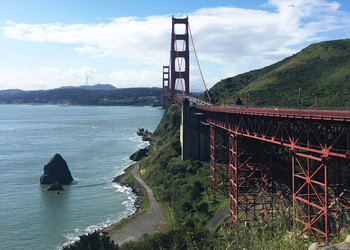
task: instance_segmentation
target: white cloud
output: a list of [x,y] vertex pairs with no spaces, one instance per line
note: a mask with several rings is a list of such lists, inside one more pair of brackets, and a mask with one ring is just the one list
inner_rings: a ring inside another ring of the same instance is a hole
[[164,53],[168,48],[169,27],[171,27],[171,19],[166,16],[156,16],[143,19],[134,17],[124,18],[115,18],[111,23],[91,24],[77,24],[71,25],[58,23],[40,24],[32,24],[16,23],[8,21],[3,29],[6,38],[16,39],[23,41],[48,42],[54,42],[68,44],[77,44],[76,52],[83,53],[87,53],[100,54],[104,56],[111,56],[120,59],[130,59],[148,63],[155,63],[161,60],[166,61],[168,53]]
[[60,68],[54,67],[41,67],[35,71],[23,70],[14,70],[4,67],[0,67],[0,75],[2,76],[0,79],[0,85],[2,89],[7,89],[20,88],[24,90],[45,89],[54,88],[64,86],[74,86],[81,85],[85,84],[87,75],[89,79],[98,79],[101,77],[96,74],[95,70],[87,67],[85,67],[78,69],[74,69],[64,70]]
[[[325,39],[332,39],[325,32],[343,29],[342,34],[349,34],[350,14],[339,11],[339,3],[334,1],[318,0],[268,0],[263,10],[252,10],[226,7],[210,8],[203,8],[189,14],[191,28],[196,48],[201,64],[216,64],[215,70],[208,68],[204,75],[212,80],[226,77],[229,72],[241,73],[249,70],[268,65],[294,53],[309,43]],[[75,52],[79,54],[113,58],[119,65],[125,63],[125,68],[119,68],[108,76],[95,78],[109,80],[120,86],[151,86],[147,84],[161,84],[161,66],[169,63],[169,58],[171,23],[171,16],[151,16],[146,18],[130,17],[115,18],[110,23],[88,24],[64,24],[60,23],[36,24],[15,23],[8,20],[2,28],[6,38],[23,41],[42,42],[51,42],[76,45]],[[65,83],[75,80],[73,72],[63,71],[61,78]],[[51,79],[44,74],[48,71],[39,68],[33,75],[41,73],[45,76],[39,82],[48,81],[59,82],[56,78]],[[140,68],[142,64],[147,64],[147,71]],[[131,64],[137,65],[136,69],[130,69]],[[12,73],[21,75],[25,71]],[[198,75],[191,78],[197,80]]]
[[132,69],[125,69],[123,70],[119,70],[111,73],[109,77],[111,81],[115,83],[114,85],[117,87],[122,88],[126,88],[135,86],[144,87],[161,87],[162,80],[161,71],[153,71],[143,70],[139,71]]
[[83,54],[87,53],[85,54],[97,55],[101,53],[101,52],[102,51],[97,48],[92,46],[86,45],[85,46],[76,48],[73,50],[79,53]]

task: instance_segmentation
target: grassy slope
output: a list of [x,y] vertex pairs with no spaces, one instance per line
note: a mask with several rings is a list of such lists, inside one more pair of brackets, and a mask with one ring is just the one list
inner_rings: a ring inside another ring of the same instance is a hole
[[157,129],[155,130],[154,135],[157,139],[156,150],[150,154],[150,156],[143,161],[140,166],[141,172],[152,188],[157,198],[166,205],[169,209],[173,224],[172,228],[193,227],[198,224],[204,225],[217,208],[217,203],[209,193],[210,174],[208,164],[192,160],[182,161],[180,157],[179,126],[180,128],[181,115],[180,110],[175,106],[171,106],[167,111]]
[[123,244],[120,249],[229,249],[233,247],[237,249],[281,249],[290,249],[294,247],[306,247],[308,243],[294,242],[291,237],[284,237],[291,225],[290,211],[281,213],[285,216],[278,220],[268,223],[257,222],[255,226],[249,228],[239,224],[235,230],[230,230],[227,225],[217,231],[209,232],[203,229],[204,224],[228,201],[227,195],[219,194],[215,199],[210,192],[210,171],[209,164],[193,160],[181,161],[180,156],[179,129],[181,117],[180,110],[175,106],[170,106],[158,127],[154,133],[155,137],[153,142],[155,145],[153,151],[140,163],[140,169],[143,176],[148,182],[157,198],[168,208],[173,224],[170,233],[159,233],[152,236],[145,235],[140,241]]
[[281,61],[267,67],[257,70],[252,71],[222,80],[210,89],[210,93],[213,97],[216,103],[224,103],[226,98],[226,103],[232,103],[238,96],[244,103],[247,91],[249,91],[249,104],[259,106],[261,96],[263,105],[274,106],[282,106],[282,100],[281,94],[285,94],[285,100],[286,106],[294,107],[297,106],[298,94],[299,87],[305,88],[302,92],[302,101],[304,106],[315,106],[315,97],[311,95],[315,92],[318,96],[318,103],[320,107],[335,107],[350,108],[350,90],[349,86],[350,76],[350,39],[342,40],[330,41],[313,44],[302,50],[298,53]]

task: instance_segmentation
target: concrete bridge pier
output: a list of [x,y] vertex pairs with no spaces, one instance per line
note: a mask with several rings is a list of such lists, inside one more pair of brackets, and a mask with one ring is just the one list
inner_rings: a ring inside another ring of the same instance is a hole
[[183,160],[192,159],[198,160],[209,161],[210,155],[210,126],[205,121],[204,114],[197,111],[194,106],[192,106],[188,98],[185,98],[182,105],[182,116],[180,132],[181,148],[181,154]]
[[168,97],[164,96],[162,98],[162,107],[163,109],[167,109],[171,104],[171,101]]

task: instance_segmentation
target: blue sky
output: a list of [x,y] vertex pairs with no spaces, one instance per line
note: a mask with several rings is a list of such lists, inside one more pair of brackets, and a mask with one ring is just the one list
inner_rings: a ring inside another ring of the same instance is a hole
[[[171,25],[171,16],[182,17],[188,15],[198,56],[207,85],[211,87],[219,80],[269,65],[295,53],[309,44],[326,40],[350,38],[350,0],[250,0],[240,1],[236,0],[172,1],[104,0],[95,1],[87,0],[0,0],[0,89],[9,89],[18,88],[27,90],[40,89],[48,89],[68,85],[85,85],[87,75],[89,84],[108,83],[118,87],[139,87],[144,86],[161,87],[162,66],[168,64],[169,60]],[[191,90],[204,89],[193,53],[191,53]]]

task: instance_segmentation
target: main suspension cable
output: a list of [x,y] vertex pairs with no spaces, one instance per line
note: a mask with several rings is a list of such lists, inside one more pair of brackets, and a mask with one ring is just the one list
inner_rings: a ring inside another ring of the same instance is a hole
[[189,22],[188,21],[189,32],[191,40],[195,55],[197,63],[200,73],[202,79],[207,95],[209,101],[211,104],[211,100],[208,89],[207,89],[206,85],[202,72],[199,62],[195,47],[194,42],[192,35],[192,34]]

